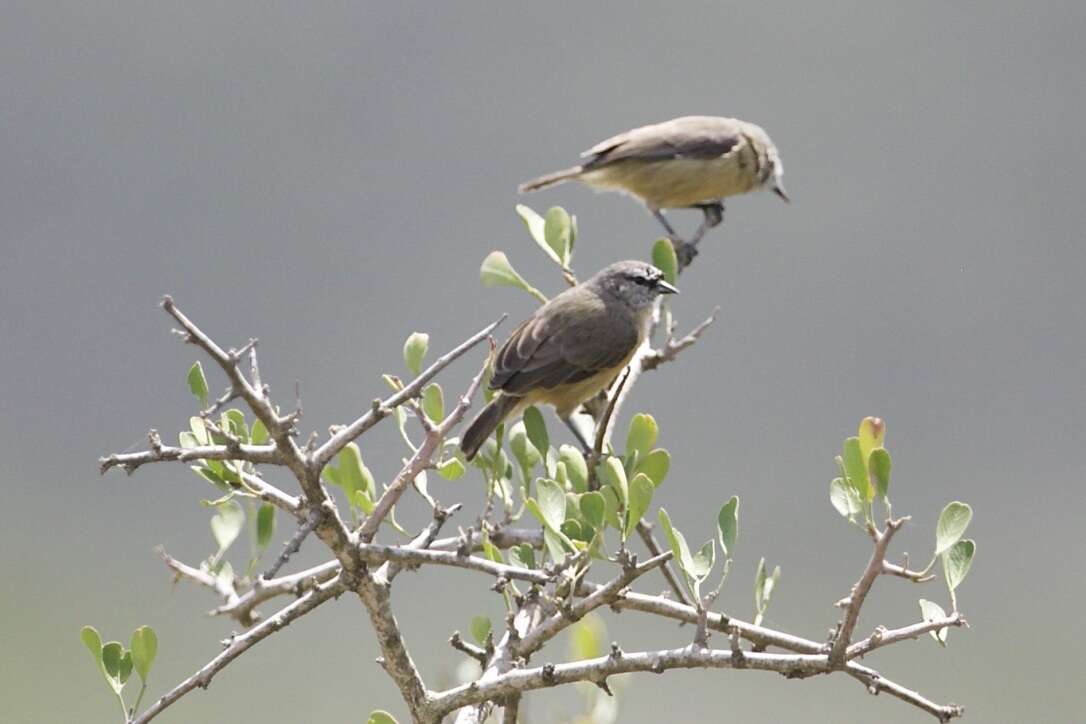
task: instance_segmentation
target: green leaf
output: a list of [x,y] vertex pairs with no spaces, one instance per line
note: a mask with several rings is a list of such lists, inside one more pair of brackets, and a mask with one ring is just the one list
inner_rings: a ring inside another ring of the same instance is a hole
[[850,437],[843,443],[842,458],[849,484],[852,486],[861,500],[868,501],[873,498],[873,492],[868,480],[866,460],[862,454],[859,437]]
[[666,280],[671,284],[675,284],[677,280],[678,262],[674,248],[670,240],[666,238],[660,238],[654,244],[652,248],[652,261],[655,266],[663,272]]
[[643,473],[653,481],[655,485],[659,486],[666,477],[670,466],[670,455],[668,451],[664,449],[656,449],[640,459],[635,467],[634,473]]
[[540,478],[537,482],[537,498],[541,513],[548,527],[555,531],[560,530],[562,523],[565,519],[566,500],[564,491],[556,482],[545,478]]
[[429,419],[436,424],[441,422],[444,418],[444,404],[443,391],[441,387],[438,383],[431,383],[424,388],[422,395],[422,407],[424,412]]
[[546,245],[552,250],[560,262],[564,266],[568,264],[572,247],[572,221],[565,209],[556,206],[548,210],[544,219],[544,237]]
[[966,577],[970,569],[976,548],[975,540],[965,539],[957,542],[947,551],[943,555],[942,559],[944,572],[949,590],[953,592]]
[[470,628],[473,637],[478,644],[483,644],[491,630],[491,623],[488,616],[476,616],[471,619]]
[[570,518],[563,522],[560,529],[563,534],[571,540],[579,540],[587,542],[591,539],[592,531],[587,531],[583,528],[578,520]]
[[263,422],[258,419],[254,421],[251,431],[250,437],[252,444],[257,445],[265,444],[269,439],[269,434]]
[[710,573],[715,563],[715,542],[710,538],[692,557],[692,562],[691,575],[699,581],[703,581]]
[[561,265],[562,261],[556,251],[547,243],[545,229],[545,219],[532,209],[525,205],[518,204],[515,209],[524,222],[532,238],[543,251],[557,264]]
[[230,409],[223,412],[220,418],[220,427],[239,439],[243,443],[247,443],[249,438],[248,428],[245,421],[244,415],[240,410],[234,409]]
[[601,478],[611,487],[615,490],[620,504],[624,507],[627,505],[629,493],[628,483],[624,469],[620,460],[614,456],[610,456],[600,465]]
[[887,498],[891,469],[891,459],[889,454],[884,448],[878,447],[871,450],[868,459],[868,468],[871,481],[875,489],[875,496],[883,500]]
[[850,493],[854,497],[854,491],[849,489],[843,478],[838,477],[831,480],[830,493],[830,499],[833,506],[843,517],[851,517],[855,512],[850,502]]
[[881,418],[875,417],[865,417],[859,425],[858,436],[862,458],[866,462],[871,453],[876,448],[884,447],[885,435],[885,423]]
[[437,466],[437,470],[440,475],[447,480],[453,481],[457,480],[464,475],[466,469],[462,461],[456,457],[450,457]]
[[581,451],[572,445],[564,444],[559,447],[559,460],[565,465],[566,471],[573,488],[577,492],[585,492],[587,488],[588,473],[587,464]]
[[422,369],[422,364],[428,350],[429,334],[418,332],[413,332],[406,340],[403,349],[403,358],[406,366],[413,376],[418,376]]
[[660,507],[658,517],[664,529],[670,545],[675,562],[688,574],[692,576],[695,564],[685,539],[679,530],[673,527],[666,509]]
[[190,369],[187,375],[187,379],[190,390],[200,403],[202,408],[208,407],[209,388],[200,361],[196,361]]
[[[923,599],[919,599],[919,604],[922,616],[925,622],[932,622],[946,618],[946,614],[942,607],[936,603]],[[929,632],[933,639],[942,646],[946,645],[948,632],[948,628],[944,627],[934,631]]]
[[522,567],[532,569],[536,568],[536,562],[534,550],[530,544],[524,543],[510,549],[510,556]]
[[527,479],[535,467],[542,459],[541,454],[529,440],[526,433],[526,428],[523,422],[517,422],[508,431],[509,444],[514,456],[524,472]]
[[376,505],[365,489],[360,489],[355,491],[353,497],[348,501],[351,503],[365,514],[368,515],[372,513]]
[[148,677],[156,656],[158,643],[156,634],[150,626],[145,625],[136,629],[132,635],[130,645],[133,666],[143,682],[147,681]]
[[722,550],[722,555],[727,558],[734,555],[734,548],[738,533],[738,512],[739,500],[737,496],[733,496],[720,510],[718,516],[718,537]]
[[245,514],[240,504],[232,499],[216,505],[217,513],[210,522],[213,535],[219,547],[220,553],[226,550],[236,539],[244,526]]
[[544,540],[544,544],[552,560],[557,563],[564,560],[566,553],[573,547],[565,545],[568,539],[559,531],[553,531],[548,528],[544,528],[543,534]]
[[376,482],[371,472],[364,463],[358,445],[352,442],[346,445],[337,456],[339,466],[334,475],[334,481],[342,487],[349,500],[354,500],[357,490],[364,490],[370,499],[374,499],[376,492]]
[[532,286],[514,270],[504,252],[498,251],[492,251],[483,261],[480,270],[480,278],[484,286],[489,288],[505,286],[521,289],[531,294],[544,303],[548,300],[544,295]]
[[579,501],[579,508],[581,513],[588,524],[598,531],[603,529],[605,517],[606,506],[603,494],[594,491],[581,495]]
[[623,530],[623,526],[618,515],[621,505],[618,499],[618,494],[613,487],[608,486],[598,491],[604,497],[605,509],[604,518],[606,523],[619,531]]
[[651,480],[642,473],[638,473],[629,483],[629,501],[627,507],[627,516],[625,528],[623,532],[623,540],[628,539],[630,535],[636,528],[642,517],[647,511],[651,503],[655,487]]
[[761,557],[757,567],[754,588],[755,610],[760,616],[763,613],[767,604],[764,598],[764,593],[765,583],[767,578],[764,557]]
[[968,504],[956,501],[947,504],[941,513],[936,527],[936,556],[948,550],[962,537],[972,518],[972,509]]
[[105,644],[102,648],[102,660],[108,683],[118,692],[122,689],[127,677],[125,670],[131,671],[131,661],[130,656],[126,666],[125,661],[125,650],[119,642],[114,641]]
[[192,416],[189,421],[192,434],[194,439],[201,445],[207,445],[212,441],[205,421],[200,417],[196,416]]
[[262,550],[268,546],[274,533],[276,521],[276,508],[270,503],[263,503],[258,510],[256,521],[256,532],[257,546]]
[[534,406],[530,406],[524,410],[523,419],[522,417],[527,436],[529,440],[541,456],[546,456],[550,446],[548,432],[542,415],[538,408]]
[[650,414],[638,413],[631,419],[628,430],[625,452],[628,454],[633,451],[637,451],[640,457],[645,457],[657,440],[659,429],[655,420]]
[[397,720],[390,714],[386,711],[382,710],[374,710],[370,715],[367,724],[399,724]]
[[104,667],[101,638],[97,630],[93,626],[87,625],[80,630],[80,639],[91,654],[99,669],[108,682],[109,676]]

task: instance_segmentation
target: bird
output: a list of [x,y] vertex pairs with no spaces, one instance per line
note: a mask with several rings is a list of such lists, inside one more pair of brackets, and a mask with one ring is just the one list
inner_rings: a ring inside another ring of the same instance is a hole
[[[519,193],[528,193],[572,180],[578,180],[598,190],[623,192],[640,200],[663,226],[677,250],[688,256],[684,266],[697,254],[697,245],[708,229],[715,227],[723,220],[724,198],[761,189],[772,191],[787,203],[790,199],[783,185],[783,166],[777,148],[764,129],[753,123],[733,118],[709,116],[684,116],[660,123],[637,127],[602,141],[581,154],[583,161],[578,165],[538,177],[519,185]],[[664,215],[663,209],[696,208],[703,212],[703,221],[689,241],[683,242]]]
[[607,388],[630,361],[645,338],[654,303],[661,295],[679,293],[658,268],[642,261],[620,261],[607,266],[588,279],[560,293],[538,308],[533,315],[517,326],[495,355],[489,388],[497,393],[468,426],[460,441],[460,447],[467,460],[471,460],[498,425],[510,417],[518,417],[530,405],[549,404],[576,435],[584,447],[590,447],[569,418],[582,403]]

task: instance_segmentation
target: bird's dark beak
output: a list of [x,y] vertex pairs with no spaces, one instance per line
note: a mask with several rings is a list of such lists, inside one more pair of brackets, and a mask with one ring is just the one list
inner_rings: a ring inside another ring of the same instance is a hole
[[662,279],[661,279],[656,282],[656,287],[661,293],[670,294],[679,294],[679,290],[674,286]]
[[777,195],[783,200],[790,203],[790,198],[782,185],[776,184],[773,189],[773,192]]

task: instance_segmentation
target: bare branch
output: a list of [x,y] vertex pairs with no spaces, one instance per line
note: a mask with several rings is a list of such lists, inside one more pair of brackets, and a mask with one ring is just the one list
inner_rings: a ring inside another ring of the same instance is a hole
[[[505,633],[494,649],[484,671],[478,680],[466,686],[476,688],[485,682],[491,682],[499,679],[514,667],[515,649],[518,642],[530,631],[537,626],[543,614],[542,606],[537,591],[533,590],[526,597],[523,604],[516,614],[509,616]],[[483,724],[496,702],[493,698],[472,702],[468,706],[460,705],[444,708],[440,706],[434,706],[435,700],[431,694],[431,710],[438,714],[439,718],[454,709],[459,709],[454,724]]]
[[878,627],[868,638],[850,645],[846,652],[846,658],[850,660],[862,656],[876,649],[910,639],[915,639],[927,633],[937,631],[943,628],[968,626],[967,621],[957,612],[938,620],[921,622],[897,629],[887,630],[883,627]]
[[503,315],[499,319],[473,335],[458,346],[438,359],[403,389],[383,401],[375,402],[371,409],[351,423],[339,430],[313,453],[311,461],[319,472],[344,447],[390,414],[391,410],[420,394],[424,386],[446,367],[488,337],[507,316]]
[[662,364],[676,359],[681,352],[695,344],[709,327],[715,322],[720,311],[720,306],[714,308],[710,316],[700,323],[686,335],[678,340],[672,340],[671,335],[671,330],[669,330],[668,338],[663,349],[653,349],[641,359],[641,368],[646,371],[654,370]]
[[541,648],[545,643],[590,612],[602,606],[609,605],[622,598],[624,589],[642,575],[664,564],[671,556],[671,550],[650,559],[643,563],[624,566],[622,572],[607,584],[598,587],[587,596],[549,617],[530,630],[515,647],[516,655],[527,656]]
[[[387,516],[402,494],[418,475],[430,465],[433,455],[440,447],[445,437],[460,421],[470,406],[472,398],[477,391],[487,367],[485,362],[478,374],[474,377],[467,390],[458,403],[441,424],[427,433],[423,443],[397,475],[376,503],[373,511],[367,518],[358,532],[358,538],[364,542],[372,541],[381,523]],[[319,455],[315,454],[314,459],[319,459]],[[490,327],[496,326],[500,320]]]
[[175,573],[178,578],[186,578],[212,590],[221,597],[226,605],[235,603],[238,599],[238,595],[232,583],[207,571],[190,566],[170,556],[160,545],[156,550],[163,561]]
[[360,543],[356,548],[359,558],[369,565],[378,565],[388,562],[410,565],[437,565],[454,567],[477,571],[501,578],[521,580],[542,584],[552,581],[552,576],[544,571],[520,567],[496,562],[476,556],[463,556],[456,552],[425,549],[412,549],[405,547]]
[[357,582],[355,589],[367,611],[383,656],[377,660],[399,689],[410,711],[414,721],[431,721],[428,716],[429,694],[418,670],[409,653],[392,610],[388,584],[376,582],[368,573]]
[[303,541],[315,528],[320,521],[320,509],[311,510],[307,519],[297,530],[291,538],[285,545],[282,551],[276,560],[261,577],[264,582],[275,578],[281,568],[288,562],[290,557],[299,550]]
[[964,707],[955,704],[941,705],[935,703],[916,692],[883,677],[876,671],[853,662],[849,662],[846,669],[849,674],[866,685],[869,693],[876,694],[885,692],[905,702],[924,710],[942,722],[947,722],[964,714]]
[[485,665],[487,658],[486,651],[482,648],[464,641],[458,631],[454,631],[449,640],[449,644],[454,648],[477,660],[481,664]]
[[209,445],[187,448],[163,445],[149,450],[133,453],[113,454],[99,458],[99,470],[102,475],[113,467],[121,467],[127,474],[131,474],[144,464],[173,461],[190,462],[202,459],[228,461],[239,460],[256,464],[282,464],[281,458],[275,445],[253,445],[243,444],[237,449],[223,445]]
[[893,535],[909,518],[887,520],[885,532],[874,530],[875,544],[871,558],[861,577],[851,591],[843,620],[834,638],[830,655],[830,661],[835,668],[843,668],[846,661],[846,653],[865,598],[875,580],[883,571],[886,552]]
[[338,560],[332,560],[300,572],[268,580],[257,578],[250,590],[241,595],[232,603],[225,604],[212,611],[212,615],[225,615],[237,620],[245,625],[249,625],[260,618],[259,614],[255,611],[255,607],[278,596],[290,594],[298,596],[321,585],[338,576],[342,566]]
[[[648,672],[661,673],[666,670],[684,668],[733,668],[733,656],[731,650],[701,650],[690,647],[678,649],[625,653],[618,657],[607,656],[564,664],[549,664],[532,668],[512,669],[489,680],[485,678],[436,694],[433,699],[433,710],[443,713],[484,702],[499,700],[527,691],[580,681],[599,682],[613,675],[635,672]],[[745,668],[780,672],[821,673],[830,671],[825,655],[777,654],[748,652],[744,654]]]
[[344,589],[337,579],[317,589],[308,592],[297,600],[243,634],[233,636],[221,653],[150,706],[141,714],[132,719],[131,724],[146,724],[186,694],[199,687],[206,689],[215,675],[257,643],[315,609],[323,603],[343,593]]

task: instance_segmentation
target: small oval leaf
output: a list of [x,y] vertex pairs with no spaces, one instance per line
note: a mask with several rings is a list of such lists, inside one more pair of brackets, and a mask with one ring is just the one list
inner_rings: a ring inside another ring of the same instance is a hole
[[972,515],[972,508],[966,503],[955,501],[946,505],[938,520],[936,532],[936,556],[948,550],[961,538],[970,523]]

